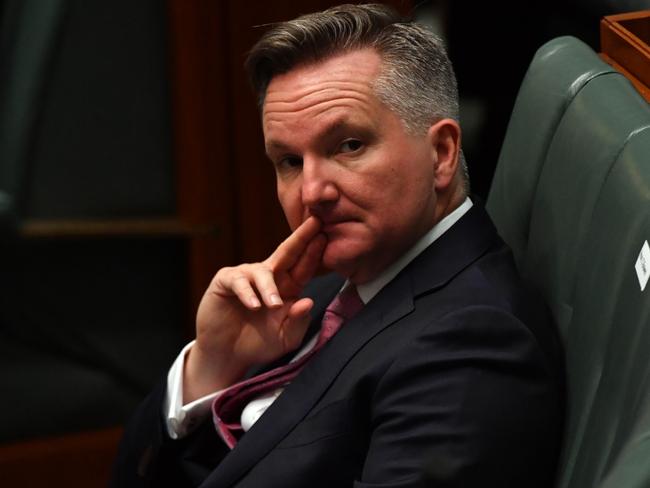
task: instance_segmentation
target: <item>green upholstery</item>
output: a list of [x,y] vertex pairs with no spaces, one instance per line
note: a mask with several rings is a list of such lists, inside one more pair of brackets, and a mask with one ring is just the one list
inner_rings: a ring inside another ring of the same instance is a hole
[[607,178],[595,204],[583,254],[578,264],[574,319],[569,330],[567,342],[570,404],[581,414],[570,416],[561,487],[601,486],[624,487],[648,486],[650,482],[650,456],[638,465],[634,460],[650,452],[650,310],[649,286],[642,291],[634,266],[645,241],[650,238],[650,124],[631,135]]
[[[650,108],[624,77],[605,66],[596,54],[575,38],[561,37],[540,48],[520,90],[487,205],[501,234],[513,247],[523,274],[540,289],[555,316],[565,345],[567,374],[567,420],[557,486],[561,488],[621,488],[650,486],[650,297],[650,285],[642,291],[634,267],[643,245],[650,237]],[[562,102],[561,106],[540,110],[540,100]],[[545,78],[536,77],[533,87],[530,76],[543,71]],[[542,127],[544,134],[534,134],[536,127]]]
[[559,121],[575,96],[593,78],[613,72],[612,68],[599,60],[588,46],[571,37],[563,37],[554,40],[539,49],[526,74],[519,92],[501,151],[500,160],[510,164],[498,164],[494,176],[487,206],[495,219],[502,235],[512,248],[517,262],[521,263],[528,240],[528,230],[533,198],[546,153]]
[[572,302],[577,258],[586,245],[584,236],[590,222],[594,204],[605,178],[630,134],[650,122],[650,110],[644,100],[638,96],[626,78],[616,72],[599,77],[584,85],[574,98],[557,126],[549,147],[534,197],[529,226],[529,242],[523,261],[523,273],[539,286],[549,302],[560,331],[564,336],[571,320]]
[[[50,62],[65,13],[65,1],[55,0],[44,3],[33,0],[0,3],[0,32],[4,33],[0,40],[0,71],[2,78],[0,85],[0,238],[15,232],[18,220],[24,213],[25,176],[29,154],[33,149],[34,142],[30,135],[37,121],[42,100],[41,96],[47,79],[46,70]],[[31,28],[25,28],[28,22]]]

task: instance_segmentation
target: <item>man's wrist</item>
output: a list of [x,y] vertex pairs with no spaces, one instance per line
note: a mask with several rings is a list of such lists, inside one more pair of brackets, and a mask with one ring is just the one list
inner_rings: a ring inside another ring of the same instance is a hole
[[227,358],[206,354],[195,341],[185,356],[183,372],[183,404],[190,403],[213,392],[222,390],[234,384],[244,376],[247,367]]
[[179,439],[190,433],[209,414],[212,401],[222,392],[213,391],[206,395],[191,402],[184,402],[183,393],[183,386],[184,364],[187,355],[194,345],[194,340],[183,348],[170,369],[167,379],[167,390],[163,407],[163,415],[168,435],[173,439]]

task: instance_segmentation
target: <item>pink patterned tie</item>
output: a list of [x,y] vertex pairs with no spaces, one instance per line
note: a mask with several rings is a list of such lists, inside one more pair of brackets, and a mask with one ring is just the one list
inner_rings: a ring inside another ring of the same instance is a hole
[[363,307],[363,303],[358,294],[355,286],[350,285],[337,295],[327,308],[324,314],[319,335],[315,346],[308,352],[297,360],[231,386],[215,399],[212,405],[213,419],[216,428],[228,446],[233,449],[237,441],[235,434],[242,431],[240,420],[242,410],[249,401],[288,384],[296,377],[308,361],[339,329],[344,322],[350,319]]

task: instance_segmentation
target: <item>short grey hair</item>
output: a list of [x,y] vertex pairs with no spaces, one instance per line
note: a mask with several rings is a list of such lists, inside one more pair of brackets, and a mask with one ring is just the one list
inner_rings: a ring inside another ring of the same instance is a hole
[[[267,88],[273,77],[290,71],[300,65],[318,62],[338,54],[365,48],[374,48],[382,59],[381,71],[372,85],[377,97],[399,116],[408,132],[415,134],[424,133],[433,123],[443,118],[449,118],[459,121],[459,104],[456,78],[442,39],[427,29],[404,18],[388,6],[377,4],[352,5],[346,4],[330,8],[324,11],[304,15],[293,20],[274,24],[253,47],[246,61],[246,66],[260,106],[263,106]],[[464,157],[461,151],[460,158],[465,185],[469,182]]]

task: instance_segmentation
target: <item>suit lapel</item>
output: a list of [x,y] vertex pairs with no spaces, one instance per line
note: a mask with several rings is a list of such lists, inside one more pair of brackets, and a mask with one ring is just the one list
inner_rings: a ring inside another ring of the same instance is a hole
[[462,271],[486,253],[491,247],[503,245],[503,241],[497,236],[496,229],[481,203],[475,203],[465,215],[445,233],[407,266],[403,272],[408,273],[411,277],[415,296],[440,288],[446,284]]
[[[270,451],[305,417],[350,360],[363,345],[387,327],[401,320],[414,309],[414,298],[443,286],[457,274],[483,254],[494,240],[494,230],[484,211],[473,207],[462,219],[411,263],[369,302],[357,316],[343,326],[334,338],[310,361],[302,372],[285,390],[267,411],[243,437],[206,480],[203,486],[232,486],[263,457]],[[315,291],[316,295],[327,297],[317,302],[314,308],[314,320],[311,327],[318,329],[324,309],[343,284],[339,278],[334,280],[329,279],[326,284]]]

